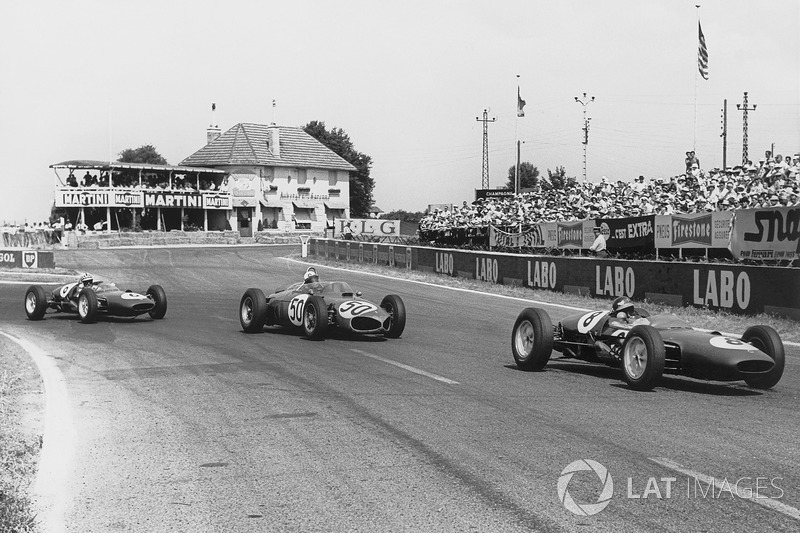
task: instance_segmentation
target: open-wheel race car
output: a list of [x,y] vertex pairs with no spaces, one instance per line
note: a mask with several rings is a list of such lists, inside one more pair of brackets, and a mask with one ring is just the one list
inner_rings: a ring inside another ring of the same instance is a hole
[[406,313],[403,301],[398,295],[386,295],[378,306],[360,297],[362,292],[355,292],[347,282],[338,281],[316,282],[310,283],[302,282],[293,284],[266,297],[261,289],[255,288],[247,289],[240,301],[239,315],[242,328],[247,333],[261,332],[265,326],[283,326],[301,330],[306,337],[314,339],[322,338],[328,329],[335,328],[361,334],[381,334],[386,337],[399,338],[405,329]]
[[79,281],[60,286],[48,293],[44,288],[38,285],[32,285],[27,289],[24,304],[27,317],[31,320],[42,320],[49,310],[59,313],[77,313],[82,323],[94,323],[100,315],[119,317],[136,317],[147,313],[152,319],[160,319],[165,316],[167,309],[167,299],[164,289],[159,285],[151,285],[144,294],[118,288],[115,283],[95,280],[85,274]]
[[769,389],[778,383],[782,376],[785,364],[784,346],[777,332],[769,326],[755,325],[747,328],[741,338],[730,337],[717,332],[706,332],[697,329],[673,314],[651,315],[645,310],[635,306],[626,298],[617,298],[628,302],[627,317],[619,319],[616,312],[620,305],[616,299],[611,311],[601,310],[572,315],[553,325],[547,312],[538,308],[525,308],[518,317],[512,331],[512,352],[518,368],[526,370],[542,370],[555,350],[565,357],[621,368],[625,380],[633,390],[651,390],[666,372],[705,380],[722,381],[744,380],[749,387],[760,389]]

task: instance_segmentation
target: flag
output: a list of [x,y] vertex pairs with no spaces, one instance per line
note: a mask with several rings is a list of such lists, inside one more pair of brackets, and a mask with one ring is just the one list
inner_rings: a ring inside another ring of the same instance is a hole
[[520,117],[524,117],[524,111],[523,109],[526,104],[526,102],[521,98],[520,93],[519,86],[518,88],[518,95],[517,116]]
[[698,22],[699,36],[698,59],[698,69],[702,77],[706,80],[708,79],[708,53],[704,36],[699,21]]

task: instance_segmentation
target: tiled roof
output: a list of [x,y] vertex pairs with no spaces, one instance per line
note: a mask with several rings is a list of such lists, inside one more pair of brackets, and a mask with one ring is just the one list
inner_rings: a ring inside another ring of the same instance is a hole
[[271,138],[269,130],[270,126],[259,124],[241,123],[236,125],[199,150],[182,161],[180,165],[211,167],[223,165],[257,165],[287,167],[328,169],[354,171],[355,167],[326,147],[299,127],[273,126],[279,128],[280,155],[276,157],[269,148],[268,142]]

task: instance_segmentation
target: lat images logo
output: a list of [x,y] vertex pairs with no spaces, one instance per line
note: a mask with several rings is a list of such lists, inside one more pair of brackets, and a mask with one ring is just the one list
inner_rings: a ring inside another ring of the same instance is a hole
[[[571,463],[562,471],[557,484],[557,488],[559,499],[566,509],[575,514],[581,516],[590,516],[599,513],[609,504],[613,494],[613,481],[605,466],[591,459],[581,459]],[[592,470],[598,477],[603,486],[602,491],[598,498],[596,503],[578,503],[573,499],[568,490],[568,486],[575,472]]]

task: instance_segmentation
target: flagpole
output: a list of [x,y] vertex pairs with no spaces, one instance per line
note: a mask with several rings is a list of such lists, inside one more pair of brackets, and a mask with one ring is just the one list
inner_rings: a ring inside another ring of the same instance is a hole
[[[693,141],[692,150],[696,152],[696,143],[697,121],[697,97],[698,77],[699,69],[695,67],[694,84],[694,120],[693,137]],[[700,5],[696,5],[696,21],[699,29],[700,20],[699,17],[699,11]]]
[[517,79],[518,96],[517,101],[517,109],[515,121],[515,152],[516,156],[515,173],[515,177],[514,190],[515,194],[519,194],[520,185],[519,180],[519,152],[518,131],[519,109],[519,104],[520,92],[519,81],[520,75],[516,75]]

